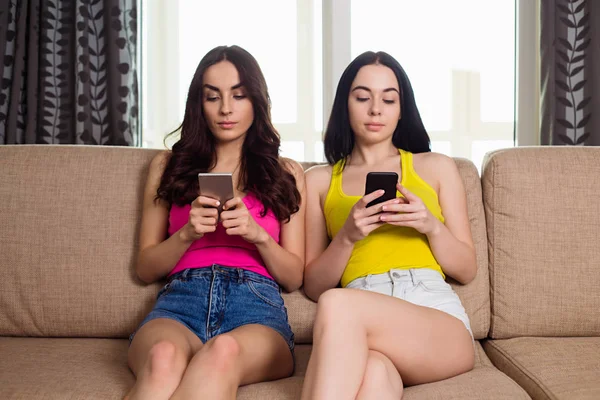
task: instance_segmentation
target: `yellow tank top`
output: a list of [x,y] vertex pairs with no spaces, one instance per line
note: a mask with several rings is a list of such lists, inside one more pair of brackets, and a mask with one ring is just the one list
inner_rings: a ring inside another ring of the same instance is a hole
[[[436,260],[431,250],[427,237],[416,230],[408,227],[400,227],[387,224],[370,233],[367,237],[356,243],[341,279],[342,288],[353,280],[371,274],[378,274],[387,272],[391,269],[429,268],[438,271],[445,278],[441,267]],[[344,160],[340,160],[333,167],[331,182],[324,204],[324,211],[329,239],[335,237],[344,224],[352,208],[362,196],[349,196],[344,193],[342,187],[342,174]],[[443,223],[444,219],[437,194],[433,188],[417,175],[413,167],[413,154],[399,148],[401,159],[401,184],[421,199],[432,214]],[[402,197],[401,193],[397,192],[397,197]]]

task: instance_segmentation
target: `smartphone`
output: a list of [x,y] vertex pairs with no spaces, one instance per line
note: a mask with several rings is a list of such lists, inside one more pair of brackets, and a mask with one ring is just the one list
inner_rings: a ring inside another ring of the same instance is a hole
[[220,214],[225,203],[226,202],[234,197],[232,173],[198,173],[199,187],[199,194],[203,196],[213,198],[219,201],[220,205],[216,208]]
[[398,174],[395,172],[371,172],[367,174],[365,191],[365,195],[381,189],[385,191],[383,195],[376,199],[370,202],[367,206],[368,207],[396,198],[396,185],[398,182]]

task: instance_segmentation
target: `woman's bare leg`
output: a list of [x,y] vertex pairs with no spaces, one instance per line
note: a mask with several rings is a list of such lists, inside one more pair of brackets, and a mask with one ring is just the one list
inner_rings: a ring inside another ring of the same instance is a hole
[[399,374],[391,360],[381,353],[371,350],[368,357],[365,372],[363,378],[356,400],[369,400],[373,399],[384,400],[400,400],[403,392],[403,383]]
[[288,345],[281,335],[274,330],[265,326],[252,324],[242,326],[230,332],[218,336],[208,341],[201,351],[195,354],[188,366],[179,386],[171,398],[175,399],[235,399],[238,387],[247,384],[278,379],[289,376],[293,370],[293,360]]
[[126,397],[130,400],[143,399],[157,400],[162,399],[169,399],[179,384],[190,359],[202,347],[202,343],[196,335],[183,325],[176,321],[163,318],[159,318],[150,321],[143,325],[135,335],[128,353],[128,361],[130,368],[136,376],[136,383]]
[[389,296],[357,289],[332,289],[323,294],[319,299],[313,337],[313,352],[303,390],[303,399],[327,399],[354,400],[359,393],[367,366],[369,350],[377,351],[391,360],[405,384],[410,385],[435,381],[454,376],[472,369],[474,362],[472,338],[462,322],[449,314],[431,308],[423,307]]

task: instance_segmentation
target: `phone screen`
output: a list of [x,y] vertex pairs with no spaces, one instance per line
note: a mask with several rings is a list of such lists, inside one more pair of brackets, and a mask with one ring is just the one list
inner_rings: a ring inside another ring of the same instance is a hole
[[222,210],[222,207],[226,202],[234,197],[232,174],[230,173],[198,173],[199,187],[199,194],[203,196],[213,198],[219,201],[221,204],[217,207],[219,214]]
[[383,195],[376,199],[370,202],[367,206],[368,207],[396,198],[396,185],[398,181],[398,174],[395,172],[371,172],[367,174],[365,190],[365,195],[381,189],[385,191]]

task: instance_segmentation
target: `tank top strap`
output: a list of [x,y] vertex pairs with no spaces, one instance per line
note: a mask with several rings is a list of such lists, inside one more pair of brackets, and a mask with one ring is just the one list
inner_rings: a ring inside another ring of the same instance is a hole
[[333,189],[340,189],[341,191],[342,177],[343,167],[345,163],[345,160],[341,160],[337,162],[332,166],[332,171],[331,182],[330,187]]
[[401,157],[401,167],[402,177],[401,181],[406,185],[406,184],[414,179],[414,175],[415,173],[413,165],[413,154],[410,152],[402,149],[398,149]]

